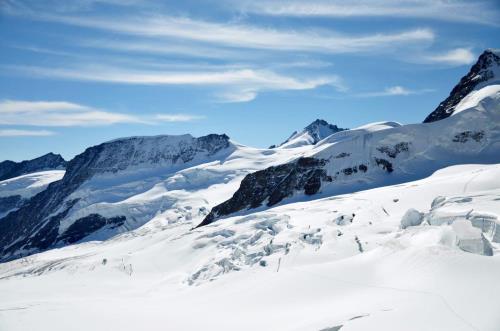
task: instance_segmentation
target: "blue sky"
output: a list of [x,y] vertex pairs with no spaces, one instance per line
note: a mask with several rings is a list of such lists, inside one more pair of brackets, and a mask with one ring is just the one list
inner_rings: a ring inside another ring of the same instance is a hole
[[23,160],[52,151],[69,159],[89,146],[122,136],[190,133],[196,136],[212,133],[227,133],[234,141],[262,148],[283,141],[292,131],[302,128],[318,117],[342,127],[355,127],[374,121],[391,120],[407,123],[421,122],[446,96],[485,48],[499,48],[500,6],[498,1],[364,0],[346,1],[311,0],[307,1],[230,0],[208,1],[96,0],[2,0],[0,6],[0,159]]

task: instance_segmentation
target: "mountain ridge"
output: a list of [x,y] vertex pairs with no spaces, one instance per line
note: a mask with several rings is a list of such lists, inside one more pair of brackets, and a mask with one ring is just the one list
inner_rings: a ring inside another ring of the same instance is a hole
[[49,153],[33,159],[18,162],[7,160],[0,162],[0,181],[20,176],[26,174],[46,170],[64,169],[68,162],[64,160],[61,155],[50,152]]

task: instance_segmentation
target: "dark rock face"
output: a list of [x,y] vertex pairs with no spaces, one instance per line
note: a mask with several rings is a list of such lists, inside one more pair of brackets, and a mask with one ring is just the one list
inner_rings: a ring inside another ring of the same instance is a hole
[[404,151],[404,152],[408,152],[409,150],[409,143],[407,142],[402,142],[398,143],[393,146],[382,146],[377,148],[378,151],[386,155],[391,158],[396,158],[397,155]]
[[112,228],[120,226],[126,221],[126,216],[119,216],[108,218],[106,218],[98,214],[91,214],[83,218],[76,220],[62,235],[57,238],[57,241],[61,241],[68,244],[74,243],[82,239],[96,231],[106,226]]
[[233,213],[247,209],[259,207],[267,201],[266,206],[272,206],[280,202],[285,198],[290,196],[297,191],[302,191],[307,195],[312,195],[317,193],[321,186],[322,181],[327,181],[331,182],[332,178],[328,176],[323,168],[327,164],[327,160],[304,157],[293,162],[268,168],[248,175],[244,178],[239,188],[235,193],[232,198],[213,208],[212,210],[198,226],[208,225],[218,218]]
[[8,160],[0,162],[0,181],[30,173],[46,170],[61,169],[65,169],[67,162],[58,154],[49,153],[42,156],[31,160],[27,160],[20,162],[16,162]]
[[465,143],[471,139],[477,142],[481,142],[484,137],[484,131],[473,131],[475,132],[469,131],[464,131],[454,136],[453,140],[451,141],[456,142]]
[[434,122],[451,116],[455,110],[455,106],[480,83],[490,80],[494,78],[494,72],[490,69],[496,66],[500,66],[500,56],[493,51],[487,50],[481,54],[477,62],[472,67],[467,75],[463,77],[458,84],[453,89],[448,97],[442,102],[439,105],[434,111],[425,118],[424,123]]
[[0,197],[0,214],[6,213],[7,212],[12,209],[17,208],[22,204],[23,200],[21,196],[19,195],[15,195],[11,196],[5,197]]
[[376,164],[387,172],[390,173],[394,171],[392,163],[384,159],[375,158]]
[[[66,200],[69,195],[75,191],[87,180],[97,174],[109,172],[115,173],[128,167],[180,165],[192,161],[198,155],[202,157],[210,156],[230,146],[229,136],[212,134],[198,138],[194,138],[190,136],[172,137],[167,136],[126,138],[105,143],[88,148],[81,154],[68,162],[65,175],[61,180],[50,184],[45,190],[39,193],[23,204],[21,208],[10,213],[0,220],[0,261],[6,261],[51,248],[58,242],[69,243],[80,240],[84,237],[106,225],[123,223],[122,216],[105,219],[101,216],[90,216],[77,221],[78,223],[59,236],[59,229],[60,223],[79,200]],[[57,210],[62,210],[58,214],[54,215]],[[169,140],[175,143],[168,144]]]
[[345,158],[350,156],[351,155],[350,153],[342,152],[335,156],[335,158]]

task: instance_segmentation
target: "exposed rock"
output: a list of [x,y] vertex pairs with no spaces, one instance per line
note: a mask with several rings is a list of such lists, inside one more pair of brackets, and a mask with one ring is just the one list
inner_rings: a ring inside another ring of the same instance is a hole
[[382,146],[377,148],[378,151],[384,154],[385,154],[391,158],[396,158],[396,156],[400,153],[404,151],[406,152],[409,151],[409,143],[407,142],[401,142],[392,146]]
[[343,152],[339,153],[339,154],[334,157],[336,158],[342,158],[349,157],[351,154],[350,153]]
[[390,173],[394,171],[392,163],[384,159],[375,158],[376,164],[387,172]]
[[74,243],[84,238],[90,234],[106,226],[113,228],[122,225],[126,220],[126,216],[121,216],[106,218],[98,214],[91,214],[87,216],[77,220],[61,235],[55,241],[62,241],[69,244]]
[[235,193],[232,198],[213,208],[212,210],[198,226],[208,225],[218,218],[229,214],[248,209],[260,207],[264,202],[268,206],[272,206],[280,202],[285,198],[290,196],[297,191],[302,191],[307,195],[311,195],[318,192],[321,186],[321,181],[332,181],[331,177],[327,175],[323,168],[327,161],[322,159],[308,158],[303,157],[293,162],[268,168],[248,175],[242,181],[240,187]]
[[0,218],[4,214],[16,208],[20,207],[23,202],[22,196],[18,195],[12,195],[14,196],[0,197]]
[[8,160],[0,162],[0,181],[20,176],[26,174],[45,170],[64,169],[67,163],[59,154],[48,153],[48,154],[42,156],[31,160],[27,160],[19,162],[16,162]]
[[463,77],[457,85],[453,89],[448,97],[442,102],[439,105],[433,112],[428,115],[424,121],[426,123],[437,121],[451,116],[455,110],[455,108],[464,97],[476,88],[476,86],[489,80],[498,79],[494,73],[494,68],[500,66],[500,57],[497,52],[490,50],[485,50],[480,56],[477,62],[472,67],[467,75]]
[[453,140],[451,141],[456,142],[465,143],[471,139],[477,142],[480,142],[484,137],[484,131],[473,131],[475,132],[469,131],[464,131],[454,136]]
[[[110,223],[119,224],[122,220],[119,215],[109,219],[93,216],[85,217],[76,224],[68,229],[69,233],[64,237],[59,238],[59,229],[60,223],[66,216],[77,200],[68,201],[67,198],[85,182],[97,174],[114,173],[128,169],[181,166],[189,162],[193,164],[198,158],[204,160],[222,150],[230,147],[229,136],[212,134],[197,139],[189,135],[175,136],[135,137],[115,140],[88,148],[84,152],[68,162],[66,172],[62,180],[51,183],[46,189],[33,197],[20,208],[10,213],[0,220],[0,261],[10,260],[27,254],[44,250],[54,246],[59,240],[70,242],[81,239],[82,234],[89,235],[91,230],[97,230]],[[97,221],[96,225],[91,225],[92,221]]]

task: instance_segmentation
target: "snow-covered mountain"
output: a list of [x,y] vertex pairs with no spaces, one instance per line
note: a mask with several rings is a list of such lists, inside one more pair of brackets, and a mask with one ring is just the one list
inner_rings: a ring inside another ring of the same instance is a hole
[[[500,323],[497,306],[490,300],[500,295],[497,277],[500,272],[500,83],[488,78],[467,91],[464,86],[444,118],[420,124],[404,125],[394,122],[378,122],[349,130],[333,129],[317,120],[280,148],[258,149],[238,144],[225,135],[135,137],[119,139],[89,148],[68,163],[65,171],[49,171],[26,174],[0,182],[0,197],[21,196],[24,202],[10,205],[0,217],[0,302],[0,329],[102,330],[116,327],[125,330],[199,329],[240,330],[365,330],[374,328],[386,330],[497,330]],[[488,60],[495,52],[487,51],[479,58],[481,78],[496,70],[497,62]]]
[[8,160],[0,162],[0,181],[7,179],[16,177],[27,174],[45,170],[49,170],[64,169],[66,166],[66,161],[58,154],[49,153],[42,156],[31,160],[27,160],[19,162],[16,162]]
[[[451,330],[458,331],[478,330],[497,331],[500,319],[494,300],[500,293],[499,243],[488,232],[482,235],[491,242],[494,257],[472,254],[463,250],[478,252],[482,241],[481,233],[463,226],[465,221],[484,222],[485,228],[498,223],[500,186],[500,169],[497,165],[463,165],[446,168],[422,180],[311,201],[291,203],[243,216],[236,216],[190,231],[201,217],[169,224],[170,213],[164,210],[142,227],[104,241],[93,241],[51,250],[0,265],[0,330],[48,329],[55,331],[71,330],[146,329],[201,330],[316,330],[331,329],[362,330],[381,329],[391,331]],[[423,223],[402,229],[402,222],[409,209],[416,210]]]
[[[234,148],[226,135],[213,135],[197,138],[188,135],[178,136],[134,137],[116,140],[89,148],[69,162],[63,178],[50,184],[46,189],[33,197],[19,208],[2,218],[0,224],[0,245],[2,253],[1,259],[11,259],[58,245],[73,243],[103,228],[114,229],[125,225],[126,218],[121,212],[108,218],[91,211],[68,221],[64,220],[78,210],[96,202],[115,202],[125,196],[130,196],[137,192],[131,183],[145,181],[142,185],[155,185],[146,179],[153,177],[157,178],[180,169],[214,160],[223,155],[228,155]],[[101,194],[96,193],[100,188]]]
[[271,146],[271,148],[293,148],[308,145],[313,145],[317,143],[321,140],[335,133],[342,131],[347,129],[338,128],[336,125],[331,124],[324,120],[320,119],[317,119],[311,123],[307,126],[300,132],[296,131],[286,140],[278,146]]
[[49,153],[35,159],[18,162],[7,160],[0,163],[0,218],[22,206],[26,202],[33,196],[42,191],[53,181],[60,180],[64,173],[67,162],[58,154]]
[[492,85],[498,85],[500,82],[500,50],[489,49],[485,51],[480,55],[478,60],[472,67],[467,75],[463,77],[460,81],[452,90],[447,98],[442,102],[438,106],[433,112],[428,115],[424,121],[424,123],[432,122],[446,118],[450,116],[459,109],[468,108],[464,99],[468,95],[474,94],[485,86]]
[[328,196],[423,178],[444,167],[456,164],[473,163],[491,164],[500,162],[500,92],[499,85],[490,85],[477,90],[474,95],[481,96],[471,108],[462,109],[457,106],[453,116],[436,122],[401,126],[396,123],[378,123],[374,125],[335,133],[319,143],[301,157],[286,164],[271,167],[248,175],[232,198],[213,208],[211,212],[200,225],[206,225],[221,217],[255,208],[269,207],[283,202],[301,200],[308,196],[317,195]]
[[24,203],[28,201],[31,197],[46,189],[49,184],[62,178],[65,172],[64,170],[50,170],[48,171],[44,171],[27,174],[1,181],[0,182],[0,219],[7,214],[12,211],[19,208]]

